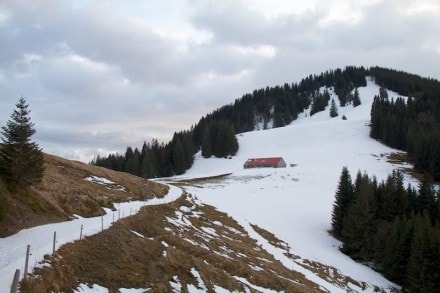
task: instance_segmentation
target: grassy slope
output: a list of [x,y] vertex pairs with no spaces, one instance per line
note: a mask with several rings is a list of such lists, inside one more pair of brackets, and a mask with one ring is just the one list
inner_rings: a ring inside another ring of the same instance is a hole
[[[195,268],[199,272],[207,290],[215,290],[215,285],[231,291],[242,291],[248,286],[240,281],[234,276],[246,279],[254,285],[279,291],[294,292],[320,292],[319,287],[299,273],[286,268],[270,254],[259,246],[235,220],[211,206],[202,204],[190,195],[186,195],[171,204],[144,207],[138,214],[119,221],[106,231],[77,242],[65,245],[59,250],[56,259],[46,256],[46,262],[51,264],[35,271],[36,276],[27,284],[23,286],[21,292],[39,292],[58,291],[71,292],[79,283],[98,284],[107,288],[112,292],[118,292],[118,288],[144,288],[154,292],[172,292],[171,284],[178,280],[184,291],[189,285],[202,288],[191,271]],[[256,292],[250,287],[251,292]]]
[[[20,190],[7,185],[0,181],[0,194],[6,202],[8,212],[6,217],[0,224],[0,237],[4,237],[15,233],[21,229],[43,224],[67,220],[75,213],[84,217],[97,216],[104,212],[101,207],[112,207],[112,202],[125,201],[132,199],[147,199],[156,195],[160,196],[165,194],[168,187],[121,172],[117,172],[76,161],[72,161],[46,154],[44,158],[45,162],[45,172],[42,182],[28,190]],[[104,185],[88,181],[83,179],[91,175],[103,177],[116,183],[115,185]],[[123,186],[125,191],[119,189]]]
[[[262,247],[260,242],[250,236],[246,230],[231,217],[211,206],[202,203],[193,195],[185,193],[181,198],[172,203],[145,207],[136,215],[118,221],[107,230],[79,241],[62,246],[54,257],[45,255],[45,261],[34,271],[32,276],[21,288],[21,292],[71,292],[81,284],[96,284],[109,289],[109,292],[119,292],[119,288],[142,288],[154,292],[172,292],[174,287],[180,287],[183,293],[190,287],[206,288],[207,292],[214,292],[220,287],[230,291],[260,292],[259,288],[289,292],[320,292],[325,290],[297,271],[288,268]],[[306,270],[339,288],[350,291],[353,284],[360,288],[366,285],[341,274],[336,268],[302,258],[292,254],[288,245],[270,232],[251,224],[252,229],[269,243]],[[194,184],[203,185],[204,181],[221,180],[220,177],[188,182],[181,182],[183,186]],[[203,284],[199,283],[193,273],[194,269],[200,274]],[[379,292],[381,288],[373,288]]]

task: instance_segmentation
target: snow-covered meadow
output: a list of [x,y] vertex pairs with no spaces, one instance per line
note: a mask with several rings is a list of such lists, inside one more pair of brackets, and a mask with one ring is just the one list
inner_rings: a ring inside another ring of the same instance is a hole
[[[231,173],[224,180],[205,184],[202,188],[190,186],[187,190],[203,202],[212,205],[229,214],[245,227],[252,223],[270,231],[290,245],[292,253],[302,258],[320,262],[338,269],[341,273],[359,281],[385,288],[395,285],[370,268],[355,262],[338,250],[341,243],[329,235],[332,208],[334,196],[342,168],[346,165],[354,178],[358,170],[365,171],[370,175],[376,175],[379,180],[385,179],[392,170],[403,166],[389,163],[385,155],[396,151],[370,138],[369,133],[370,111],[374,96],[379,94],[379,86],[369,80],[367,87],[359,88],[362,104],[354,109],[351,105],[338,108],[339,116],[335,118],[330,118],[328,109],[309,117],[307,113],[303,113],[300,118],[287,127],[238,134],[240,148],[238,154],[231,159],[203,158],[198,153],[193,167],[179,178],[196,178]],[[287,168],[244,169],[243,164],[249,158],[282,156],[287,163]],[[331,285],[321,282],[309,274],[313,280],[333,292],[339,290]],[[279,253],[280,259],[289,267],[294,265]],[[390,98],[397,97],[396,93],[388,92]],[[348,120],[341,120],[342,115],[346,116]],[[370,285],[368,291],[374,290]],[[413,179],[405,177],[409,182]]]

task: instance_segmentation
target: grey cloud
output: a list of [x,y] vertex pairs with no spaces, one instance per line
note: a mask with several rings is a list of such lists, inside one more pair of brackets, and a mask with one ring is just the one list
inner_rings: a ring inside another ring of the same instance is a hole
[[[0,4],[0,14],[5,14],[0,23],[0,118],[3,123],[7,120],[18,98],[23,95],[28,99],[37,128],[37,137],[48,151],[83,159],[99,152],[124,150],[127,145],[140,146],[142,141],[157,137],[165,141],[176,131],[188,128],[199,120],[201,116],[257,88],[299,81],[304,76],[348,65],[385,66],[439,78],[438,66],[440,62],[440,24],[434,14],[405,14],[396,1],[382,1],[363,8],[358,22],[321,22],[328,15],[330,6],[316,7],[300,14],[283,14],[270,18],[248,8],[240,1],[190,1],[186,25],[196,31],[204,31],[210,36],[202,41],[184,40],[163,36],[151,27],[146,18],[134,18],[113,8],[110,3],[104,10],[97,1],[95,5],[74,7],[70,0],[4,1]],[[137,5],[137,1],[118,2],[118,7]],[[267,56],[258,51],[263,46],[274,50]]]

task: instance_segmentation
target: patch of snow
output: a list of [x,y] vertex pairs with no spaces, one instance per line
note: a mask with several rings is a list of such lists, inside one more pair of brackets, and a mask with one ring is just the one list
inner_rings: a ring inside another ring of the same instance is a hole
[[135,288],[127,289],[129,288],[120,288],[119,291],[121,293],[143,293],[149,291],[149,289]]
[[131,230],[132,233],[142,238],[147,238],[145,236],[133,230]]
[[192,285],[188,285],[188,291],[191,292],[207,292],[207,289],[204,282],[201,277],[198,271],[193,267],[192,269],[191,267],[191,273],[196,279],[198,285],[197,288]]
[[241,277],[235,276],[233,277],[239,281],[239,282],[243,284],[249,288],[250,288],[257,291],[258,292],[277,292],[277,291],[266,288],[261,287],[253,284],[251,283],[246,279]]
[[207,227],[201,227],[202,230],[206,233],[212,236],[218,237],[218,234],[217,234],[215,229]]
[[257,266],[249,264],[249,267],[255,271],[264,271],[264,269],[259,266]]
[[232,257],[227,254],[220,252],[216,250],[213,250],[212,252],[222,257],[226,258],[230,260],[236,260],[236,259]]
[[95,175],[91,175],[83,179],[87,181],[93,182],[104,185],[116,184],[116,183],[104,177],[94,176]]
[[193,210],[189,207],[185,206],[180,206],[179,208],[179,212],[180,211],[186,214],[190,214],[192,211]]
[[85,292],[100,293],[107,293],[110,291],[106,288],[95,284],[90,288],[88,285],[84,284],[80,284],[79,287],[73,292],[81,293]]
[[206,250],[210,250],[210,248],[204,244],[202,243],[196,242],[195,240],[184,237],[184,238],[181,239],[187,242],[192,244],[193,245],[198,246]]
[[[126,191],[125,187],[122,186],[104,177],[94,176],[95,175],[91,175],[85,178],[84,179],[84,180],[96,183],[102,185],[106,186],[109,190],[110,189],[121,191]],[[111,188],[109,187],[110,185],[111,187]]]
[[172,291],[178,293],[180,293],[182,290],[182,286],[179,279],[178,280],[178,276],[174,276],[172,280],[171,282],[170,280],[170,286],[172,287]]

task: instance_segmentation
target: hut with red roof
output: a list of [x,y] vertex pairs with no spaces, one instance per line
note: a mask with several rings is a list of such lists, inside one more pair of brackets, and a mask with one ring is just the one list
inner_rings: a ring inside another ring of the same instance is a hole
[[246,169],[251,168],[282,168],[286,167],[286,163],[282,157],[271,157],[269,158],[251,158],[247,160],[244,164],[244,168]]

